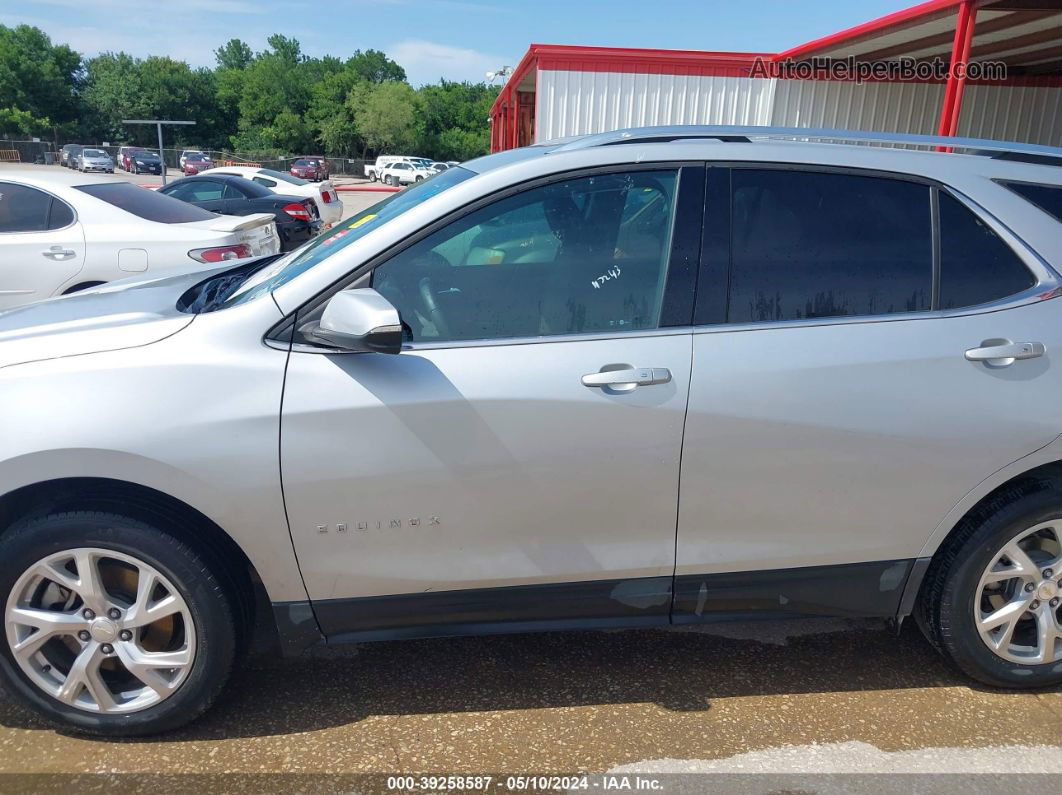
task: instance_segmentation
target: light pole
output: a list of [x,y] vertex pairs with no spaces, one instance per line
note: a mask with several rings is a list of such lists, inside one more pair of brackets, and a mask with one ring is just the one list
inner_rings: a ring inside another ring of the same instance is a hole
[[162,131],[162,125],[195,125],[196,121],[158,120],[122,120],[122,124],[155,124],[157,129],[159,153],[161,164],[161,174],[163,187],[167,184],[167,171],[164,157]]

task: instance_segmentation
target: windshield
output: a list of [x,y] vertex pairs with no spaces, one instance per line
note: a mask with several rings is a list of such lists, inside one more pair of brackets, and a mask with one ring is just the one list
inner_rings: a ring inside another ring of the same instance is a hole
[[157,153],[144,151],[135,153],[135,158],[145,160],[159,160]]
[[314,161],[303,159],[295,161],[294,165],[299,166],[313,166],[315,165]]
[[[235,284],[231,278],[233,270],[211,278],[193,288],[193,291],[209,291],[214,298],[209,301],[201,301],[192,296],[185,302],[189,308],[182,311],[208,312],[249,301],[273,291],[377,228],[453,186],[473,177],[475,173],[463,168],[454,168],[423,181],[372,206],[279,259],[268,267],[246,273]],[[213,282],[217,279],[227,279],[223,289],[219,290]]]
[[305,185],[310,184],[308,181],[291,175],[270,169],[258,169],[258,174],[266,176],[295,185]]
[[96,149],[85,149],[82,154],[86,157],[107,157],[106,153],[100,150]]
[[205,155],[199,154],[186,156],[186,160],[191,161],[208,161],[211,159]]

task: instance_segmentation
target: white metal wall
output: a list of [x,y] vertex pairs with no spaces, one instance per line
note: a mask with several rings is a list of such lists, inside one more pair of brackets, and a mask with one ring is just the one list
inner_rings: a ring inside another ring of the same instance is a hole
[[[944,84],[790,80],[543,70],[538,73],[536,141],[630,127],[663,124],[743,124],[873,130],[932,134],[936,133],[944,92]],[[1062,88],[978,85],[968,84],[965,90],[958,135],[1062,146]]]
[[1005,140],[1015,140],[1046,145],[1062,146],[1062,88],[968,85],[965,90],[958,129],[958,135]]
[[934,134],[937,129],[944,92],[944,84],[906,83],[856,83],[843,81],[777,80],[770,124],[777,126],[800,127],[820,127],[863,130],[881,130],[906,133]]
[[538,74],[535,133],[536,141],[630,127],[671,124],[769,124],[774,81],[741,77],[718,77],[579,71],[541,70]]

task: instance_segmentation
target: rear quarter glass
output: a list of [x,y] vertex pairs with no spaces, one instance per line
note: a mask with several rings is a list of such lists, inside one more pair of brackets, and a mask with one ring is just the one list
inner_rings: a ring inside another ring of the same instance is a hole
[[1058,185],[1012,182],[1002,182],[1005,186],[1053,217],[1062,223],[1062,186]]

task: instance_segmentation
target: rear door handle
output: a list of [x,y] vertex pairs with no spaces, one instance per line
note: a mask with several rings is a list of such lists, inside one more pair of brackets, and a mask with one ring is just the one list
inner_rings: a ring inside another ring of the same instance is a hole
[[66,260],[72,258],[76,255],[75,251],[68,249],[63,249],[61,246],[55,245],[41,252],[43,256],[47,257],[54,260]]
[[582,375],[582,384],[588,387],[632,387],[667,383],[671,381],[672,377],[670,370],[666,368],[637,368],[607,369],[603,368],[600,372]]
[[970,361],[983,362],[999,366],[1007,366],[1016,360],[1036,358],[1042,356],[1046,351],[1045,344],[1038,342],[1023,342],[997,344],[969,349],[965,353],[965,358]]

